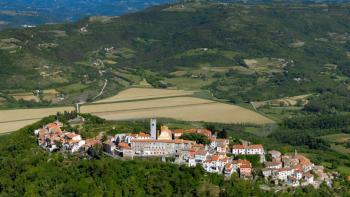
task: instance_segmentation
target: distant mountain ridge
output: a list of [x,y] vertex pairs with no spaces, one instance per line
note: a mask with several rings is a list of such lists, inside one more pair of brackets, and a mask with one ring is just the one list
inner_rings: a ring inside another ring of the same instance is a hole
[[60,1],[52,0],[39,1],[25,0],[0,0],[0,30],[8,28],[23,26],[32,26],[49,23],[56,23],[76,21],[85,17],[98,15],[117,16],[125,13],[132,12],[143,9],[150,6],[173,2],[173,0],[99,0],[58,0]]
[[[88,16],[118,16],[126,13],[133,12],[155,5],[178,2],[180,0],[48,0],[42,1],[34,0],[0,0],[0,30],[10,28],[23,26],[27,27],[50,23],[73,22]],[[319,3],[337,3],[346,2],[349,0],[213,0],[208,0],[212,2],[235,3],[260,3],[283,2]]]

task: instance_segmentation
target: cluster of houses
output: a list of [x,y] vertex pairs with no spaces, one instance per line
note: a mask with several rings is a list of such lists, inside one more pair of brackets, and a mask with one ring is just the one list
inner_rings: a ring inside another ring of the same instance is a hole
[[41,128],[34,131],[38,141],[38,145],[47,150],[51,152],[59,150],[66,151],[72,153],[84,150],[86,151],[97,144],[101,144],[101,137],[98,136],[94,138],[83,140],[81,135],[77,134],[74,132],[62,131],[63,124],[59,121],[55,121],[46,125]]
[[277,184],[280,180],[288,185],[293,186],[307,185],[311,184],[317,187],[323,182],[330,186],[332,185],[332,175],[325,173],[323,166],[318,166],[312,163],[308,158],[303,155],[297,153],[291,154],[282,155],[279,151],[274,150],[267,152],[272,156],[272,160],[264,163],[265,168],[262,169],[262,173],[265,178],[273,181]]
[[[101,144],[106,155],[119,158],[122,157],[128,158],[141,157],[160,157],[164,158],[169,157],[175,158],[174,163],[187,165],[191,167],[199,165],[203,167],[207,172],[223,174],[229,177],[235,172],[241,177],[248,178],[253,177],[253,171],[255,175],[259,175],[258,170],[253,170],[253,164],[243,155],[254,155],[259,158],[259,162],[264,164],[261,175],[267,180],[273,181],[276,184],[280,183],[284,185],[295,186],[311,184],[317,187],[320,183],[325,182],[329,185],[333,184],[330,175],[325,173],[322,166],[316,166],[306,157],[300,154],[287,155],[283,155],[278,151],[273,150],[266,153],[262,144],[250,144],[248,141],[241,144],[230,145],[229,139],[220,139],[208,129],[191,129],[185,130],[181,129],[171,130],[166,126],[161,126],[160,131],[157,130],[155,119],[151,119],[150,126],[150,132],[130,133],[122,133],[107,137],[103,142],[101,134],[94,138],[84,140],[80,135],[73,132],[62,131],[62,123],[57,121],[46,125],[39,129],[35,130],[39,145],[49,151],[59,150],[66,151],[73,153],[79,151],[86,151],[97,144]],[[185,140],[181,138],[185,133],[200,134],[206,136],[209,140],[209,144],[197,144],[195,141]],[[266,154],[272,155],[270,161],[265,160]],[[317,180],[314,179],[316,174]]]

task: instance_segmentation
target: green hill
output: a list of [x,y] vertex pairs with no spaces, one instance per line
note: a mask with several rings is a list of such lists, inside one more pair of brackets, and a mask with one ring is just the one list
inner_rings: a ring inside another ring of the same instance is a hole
[[[34,124],[7,135],[0,136],[0,196],[62,196],[62,193],[66,196],[267,196],[335,196],[349,196],[349,183],[343,181],[344,176],[336,180],[332,189],[324,184],[316,190],[311,186],[283,189],[277,192],[260,190],[260,186],[267,184],[261,179],[248,180],[240,179],[236,174],[226,180],[224,176],[213,173],[207,173],[199,166],[192,168],[182,165],[161,162],[155,159],[142,160],[138,159],[125,161],[106,156],[99,152],[90,157],[79,154],[71,154],[59,152],[50,153],[39,147],[34,134],[34,130],[57,119],[54,115],[45,118]],[[91,128],[108,128],[118,124],[118,130],[101,130],[108,132],[120,132],[130,129],[134,131],[140,129],[147,129],[148,125],[146,121],[132,121],[108,122],[92,116],[85,115],[86,121],[81,134],[85,136],[95,136],[98,132]],[[224,125],[216,124],[217,129],[223,127],[234,140],[242,138],[264,143],[268,148],[282,148],[286,151],[292,151],[294,147],[289,147],[284,144],[277,143],[271,138],[264,138],[247,133],[243,125]],[[310,157],[319,162],[328,159],[338,164],[349,161],[347,156],[336,154],[328,150],[321,150],[297,147],[304,151],[308,151]],[[68,130],[75,129],[67,123],[70,114],[59,115],[59,120],[63,122]],[[190,125],[189,121],[180,124]],[[165,121],[169,123],[170,119]]]
[[24,92],[54,88],[65,95],[66,99],[56,103],[71,103],[77,100],[88,100],[97,95],[103,85],[104,80],[109,79],[104,96],[114,93],[124,87],[139,85],[144,78],[155,87],[166,87],[173,86],[182,88],[203,89],[211,90],[215,96],[236,102],[272,99],[315,92],[321,87],[347,86],[350,74],[350,43],[349,4],[326,5],[322,4],[267,4],[255,5],[207,3],[203,2],[167,5],[155,7],[139,12],[118,17],[91,17],[76,23],[57,25],[49,25],[32,28],[0,31],[0,88],[9,102],[13,102],[12,92]]

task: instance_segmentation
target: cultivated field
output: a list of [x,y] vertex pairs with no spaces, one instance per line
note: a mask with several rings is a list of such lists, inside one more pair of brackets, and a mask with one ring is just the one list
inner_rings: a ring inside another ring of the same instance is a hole
[[100,100],[95,102],[96,103],[114,102],[121,101],[136,100],[149,99],[156,98],[169,97],[180,96],[191,95],[194,93],[190,91],[178,90],[160,89],[148,88],[131,88],[121,92],[115,96]]
[[39,98],[35,96],[32,92],[26,92],[22,93],[10,94],[10,96],[14,97],[17,101],[19,100],[34,101],[39,102]]
[[57,112],[70,111],[75,109],[72,107],[61,107],[59,108],[51,108],[31,109],[27,109],[5,110],[0,110],[0,133],[13,131],[22,128],[22,127],[35,122],[40,119],[47,116],[56,114]]
[[342,134],[334,134],[323,136],[321,138],[331,143],[331,149],[332,149],[337,152],[339,152],[345,154],[350,154],[350,148],[348,148],[344,145],[348,142],[350,142],[350,134],[340,133]]
[[171,118],[182,120],[193,121],[218,122],[221,123],[244,123],[265,124],[272,123],[273,121],[259,114],[241,107],[192,97],[177,97],[175,98],[168,98],[140,101],[119,103],[115,103],[83,106],[80,110],[85,113],[89,113],[111,120],[116,120],[135,119],[156,117]]
[[284,68],[287,64],[287,61],[283,59],[271,58],[260,58],[256,59],[244,59],[244,61],[247,66],[249,70],[260,73],[278,73],[282,72],[283,66]]
[[251,102],[252,105],[256,108],[264,107],[265,106],[286,107],[291,106],[295,106],[300,104],[302,106],[308,103],[308,101],[307,99],[313,94],[304,94],[306,95],[302,95],[291,97],[287,97],[279,99],[269,100],[265,101],[261,101]]
[[[104,100],[105,103],[100,102],[81,106],[81,113],[89,113],[111,120],[115,120],[138,119],[155,117],[162,118],[170,118],[189,121],[200,121],[226,123],[245,123],[264,124],[273,123],[273,121],[259,114],[244,108],[237,106],[204,99],[197,98],[189,96],[192,92],[176,90],[149,89],[134,88],[123,91],[116,96]],[[69,111],[74,110],[74,107],[61,107],[57,108],[26,109],[10,110],[0,110],[0,132],[7,132],[15,130],[32,123],[48,115],[53,115],[57,112]],[[114,102],[116,101],[124,101],[122,102]]]
[[343,133],[341,134],[334,134],[323,136],[321,138],[330,142],[339,143],[343,143],[349,141],[350,141],[350,134],[347,134]]

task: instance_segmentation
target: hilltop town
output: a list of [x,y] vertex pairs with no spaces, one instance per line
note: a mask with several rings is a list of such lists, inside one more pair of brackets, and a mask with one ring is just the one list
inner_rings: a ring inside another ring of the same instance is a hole
[[[304,155],[296,152],[287,154],[283,154],[279,151],[275,150],[266,150],[262,144],[255,144],[245,141],[239,144],[234,144],[228,139],[220,138],[212,131],[203,128],[183,129],[178,129],[172,130],[164,125],[157,129],[157,123],[156,119],[150,119],[150,132],[128,133],[119,133],[113,136],[106,136],[101,133],[96,137],[87,139],[83,139],[81,135],[74,132],[64,131],[62,122],[56,121],[35,130],[34,133],[37,137],[38,145],[49,152],[59,151],[73,154],[81,154],[88,155],[95,146],[101,146],[105,155],[118,159],[129,159],[159,157],[164,161],[168,158],[173,158],[171,161],[176,164],[185,165],[190,167],[201,166],[206,172],[222,174],[226,177],[236,174],[243,179],[255,179],[259,178],[264,179],[266,183],[275,186],[295,187],[302,186],[311,185],[317,188],[324,182],[331,188],[335,175],[325,172],[324,167],[314,164]],[[203,143],[197,143],[196,141],[183,139],[185,135],[200,136],[208,140]]]

